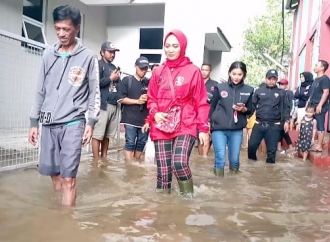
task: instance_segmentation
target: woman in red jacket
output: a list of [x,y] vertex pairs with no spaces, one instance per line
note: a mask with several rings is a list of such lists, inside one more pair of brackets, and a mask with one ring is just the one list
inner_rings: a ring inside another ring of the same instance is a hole
[[150,80],[148,90],[148,102],[149,116],[151,120],[150,138],[155,142],[155,154],[157,162],[157,192],[161,192],[170,193],[173,172],[179,183],[180,194],[189,196],[193,194],[193,188],[192,175],[189,166],[189,159],[197,134],[198,128],[200,142],[206,144],[209,142],[209,129],[208,122],[209,106],[207,103],[207,94],[200,69],[191,62],[185,55],[187,44],[186,36],[180,30],[173,30],[166,35],[164,43],[164,48],[167,59],[163,64],[155,69]]

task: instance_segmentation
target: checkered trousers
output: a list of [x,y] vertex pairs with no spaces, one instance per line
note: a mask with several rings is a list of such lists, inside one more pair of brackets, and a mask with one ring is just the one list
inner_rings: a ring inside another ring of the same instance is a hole
[[191,171],[189,167],[189,158],[191,154],[192,149],[195,142],[195,138],[190,135],[184,135],[168,140],[159,140],[155,141],[155,155],[157,163],[157,189],[164,189],[171,188],[172,176],[173,172],[178,180],[184,181],[190,179],[192,176]]

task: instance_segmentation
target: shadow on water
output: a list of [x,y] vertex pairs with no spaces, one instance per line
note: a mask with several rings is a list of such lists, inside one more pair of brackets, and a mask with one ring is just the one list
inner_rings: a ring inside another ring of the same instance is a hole
[[70,209],[59,206],[60,198],[53,190],[49,179],[38,175],[37,170],[33,168],[0,174],[0,242],[47,241],[82,241],[121,242],[174,241],[178,242],[201,241],[286,241],[290,242],[301,241],[330,241],[330,192],[328,188],[330,184],[328,168],[314,168],[311,164],[279,155],[277,165],[268,165],[263,162],[254,163],[246,160],[246,154],[242,152],[241,173],[237,175],[227,175],[224,179],[215,178],[212,172],[213,158],[203,159],[196,155],[196,149],[190,163],[193,171],[196,197],[191,200],[186,200],[178,196],[176,179],[173,183],[172,195],[154,194],[156,167],[151,164],[125,164],[120,153],[111,153],[108,160],[101,163],[85,162],[81,164],[78,180],[78,188],[77,207]]

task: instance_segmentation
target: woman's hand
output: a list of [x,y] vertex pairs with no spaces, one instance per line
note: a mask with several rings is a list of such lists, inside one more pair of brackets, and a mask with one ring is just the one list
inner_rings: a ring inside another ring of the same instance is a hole
[[199,135],[199,141],[201,145],[206,146],[209,144],[210,140],[210,134],[208,133],[200,132]]
[[236,111],[243,112],[243,113],[247,111],[247,109],[244,104],[242,105],[233,105],[233,109]]
[[166,119],[167,115],[168,114],[161,112],[157,112],[156,114],[155,112],[154,118],[157,124],[159,123],[160,124],[168,120]]

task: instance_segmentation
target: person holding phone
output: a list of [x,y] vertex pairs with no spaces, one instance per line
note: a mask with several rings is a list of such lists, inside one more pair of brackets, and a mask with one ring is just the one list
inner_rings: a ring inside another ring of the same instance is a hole
[[229,76],[228,82],[218,84],[214,89],[210,112],[210,119],[212,139],[214,149],[215,157],[214,172],[216,176],[223,177],[226,158],[226,148],[228,145],[228,150],[229,168],[230,172],[235,173],[239,172],[240,162],[240,152],[243,136],[243,130],[247,124],[246,116],[251,114],[252,110],[252,97],[254,89],[250,86],[243,83],[247,73],[246,64],[240,61],[236,61],[231,64],[228,72]]
[[102,44],[100,54],[102,58],[99,61],[100,89],[101,98],[100,113],[99,121],[96,123],[93,136],[92,143],[92,147],[93,157],[96,161],[100,158],[106,158],[108,151],[110,138],[111,139],[115,138],[119,121],[120,111],[120,107],[119,102],[121,98],[120,87],[120,67],[117,67],[113,64],[116,54],[119,50],[113,43],[107,41]]

